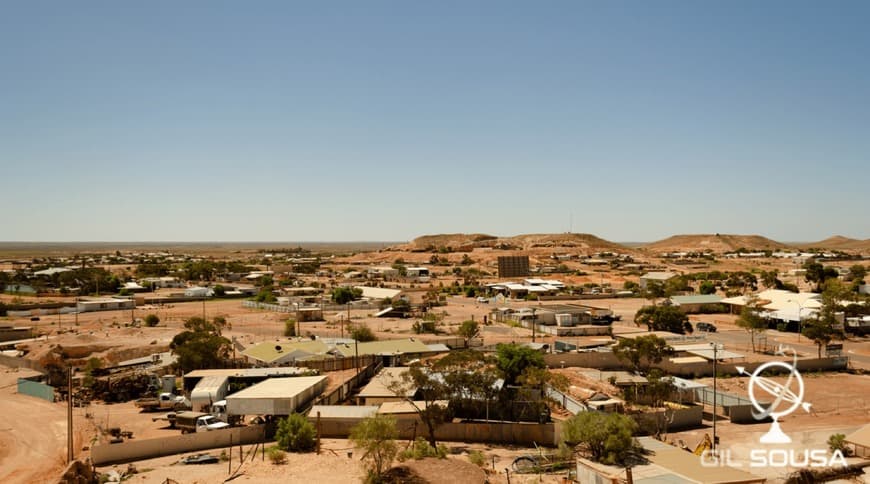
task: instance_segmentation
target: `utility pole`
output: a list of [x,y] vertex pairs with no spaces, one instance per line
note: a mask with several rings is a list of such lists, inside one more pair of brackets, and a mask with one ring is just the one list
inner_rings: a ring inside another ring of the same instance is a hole
[[713,346],[713,373],[714,371],[713,380],[714,399],[712,411],[713,437],[712,447],[713,449],[713,454],[716,455],[718,440],[717,436],[716,417],[716,413],[718,400],[717,395],[717,366],[719,345],[714,342],[710,344]]
[[532,342],[536,342],[536,308],[532,308]]
[[355,358],[356,374],[358,375],[360,371],[359,366],[358,344],[358,340],[354,339],[355,345]]
[[73,405],[72,382],[72,367],[68,367],[68,395],[67,430],[67,461],[69,465],[73,460]]

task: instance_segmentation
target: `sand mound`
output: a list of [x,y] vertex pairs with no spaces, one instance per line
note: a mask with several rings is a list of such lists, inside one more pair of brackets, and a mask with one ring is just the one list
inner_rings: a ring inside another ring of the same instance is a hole
[[625,251],[625,247],[590,234],[580,233],[564,233],[562,234],[525,234],[508,237],[497,237],[485,234],[449,234],[427,235],[416,238],[410,243],[390,248],[395,251],[436,251],[447,248],[456,251],[469,251],[475,248],[491,248],[526,250],[538,248],[551,248],[586,249],[596,251],[613,250]]
[[658,252],[704,252],[721,253],[744,249],[753,251],[762,250],[772,250],[790,247],[786,244],[758,235],[708,234],[692,234],[690,235],[675,235],[659,241],[643,245],[642,248]]
[[386,477],[384,482],[424,484],[435,484],[476,483],[483,484],[486,480],[486,475],[482,469],[468,462],[451,458],[440,459],[432,458],[427,458],[418,461],[414,460],[408,461],[403,465],[392,468]]
[[805,248],[815,248],[833,250],[865,252],[870,252],[870,239],[864,240],[849,238],[844,236],[836,235],[820,241],[811,243],[800,244],[800,247]]

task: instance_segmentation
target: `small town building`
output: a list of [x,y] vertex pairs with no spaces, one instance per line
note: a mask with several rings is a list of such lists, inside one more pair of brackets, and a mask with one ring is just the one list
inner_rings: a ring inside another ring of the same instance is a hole
[[683,312],[688,314],[695,313],[704,312],[708,310],[714,309],[722,302],[722,297],[714,294],[707,295],[688,295],[674,296],[669,299],[671,305],[680,308]]
[[301,339],[301,340],[287,341],[267,342],[252,346],[244,350],[242,353],[251,363],[262,366],[278,366],[291,364],[296,361],[319,355],[326,355],[331,348],[320,340]]
[[77,301],[76,305],[78,313],[86,312],[101,311],[116,310],[131,309],[135,308],[135,301],[131,299],[115,298],[108,297],[110,298],[90,298],[86,299],[82,298]]
[[662,284],[677,276],[677,274],[672,272],[647,272],[640,277],[639,282],[641,289],[646,289],[648,284],[651,282]]
[[403,402],[410,398],[414,398],[417,393],[418,389],[409,383],[405,383],[403,376],[409,369],[405,367],[388,367],[382,369],[379,373],[372,378],[369,383],[362,388],[357,396],[358,404],[363,405],[379,405],[386,402]]

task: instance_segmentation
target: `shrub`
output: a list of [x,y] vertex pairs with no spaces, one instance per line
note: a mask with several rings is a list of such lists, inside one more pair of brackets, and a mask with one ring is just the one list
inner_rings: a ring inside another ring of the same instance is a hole
[[154,327],[158,325],[160,321],[160,320],[158,316],[154,314],[149,314],[145,316],[144,321],[145,325],[149,327]]
[[281,465],[286,463],[286,455],[284,451],[274,446],[267,449],[267,453],[270,461],[275,465]]
[[366,463],[368,474],[365,482],[380,482],[384,474],[389,468],[398,451],[398,447],[395,440],[398,436],[395,419],[387,415],[380,415],[367,418],[351,429],[350,439],[356,447],[365,451],[363,458]]
[[481,452],[477,450],[474,450],[468,453],[468,458],[471,463],[480,467],[486,467],[486,459],[485,455]]
[[845,440],[845,435],[841,433],[836,434],[832,434],[827,441],[829,448],[832,452],[838,450],[843,453],[844,456],[848,456],[850,454],[851,450]]
[[349,331],[350,334],[353,339],[359,342],[368,342],[377,340],[377,338],[372,331],[367,325],[363,324],[358,324],[350,326]]
[[316,443],[316,431],[314,425],[304,416],[297,413],[293,413],[284,419],[280,420],[276,434],[279,449],[297,452],[303,452],[313,450]]
[[462,322],[458,330],[458,334],[466,338],[472,338],[478,334],[479,328],[479,324],[475,321],[471,320],[467,320]]
[[402,461],[410,459],[418,460],[430,457],[445,458],[448,453],[447,447],[443,444],[439,444],[437,448],[433,448],[423,437],[417,437],[413,444],[399,454],[399,460]]
[[296,319],[290,318],[285,321],[285,325],[283,334],[287,337],[292,337],[296,336]]

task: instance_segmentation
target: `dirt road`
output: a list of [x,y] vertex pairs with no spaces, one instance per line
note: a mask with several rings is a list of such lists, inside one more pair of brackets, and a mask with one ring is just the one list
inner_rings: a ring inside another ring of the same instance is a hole
[[17,393],[17,378],[34,374],[0,367],[0,413],[3,417],[0,427],[0,481],[6,484],[17,483],[48,482],[58,478],[64,466],[66,455],[66,411],[63,405],[46,401]]

